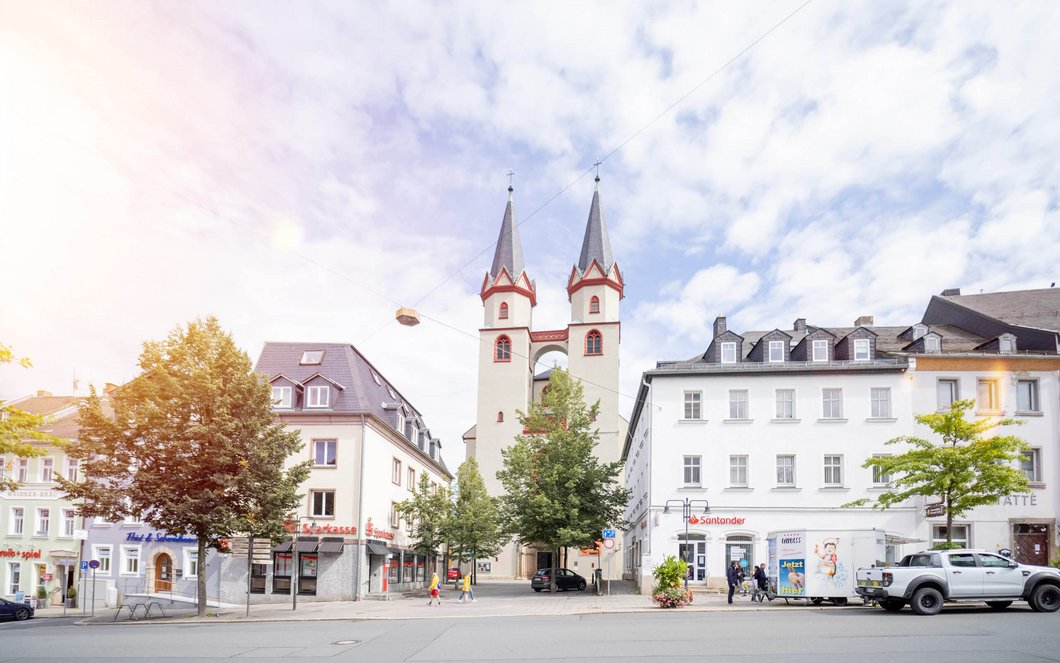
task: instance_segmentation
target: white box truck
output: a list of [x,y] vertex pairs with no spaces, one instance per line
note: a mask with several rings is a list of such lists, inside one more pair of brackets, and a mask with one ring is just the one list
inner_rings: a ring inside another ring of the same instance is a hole
[[827,530],[793,529],[767,533],[769,574],[777,598],[801,599],[816,605],[827,600],[838,606],[845,605],[850,598],[856,597],[856,572],[858,568],[875,566],[885,559],[887,535],[883,530],[873,529],[851,530]]

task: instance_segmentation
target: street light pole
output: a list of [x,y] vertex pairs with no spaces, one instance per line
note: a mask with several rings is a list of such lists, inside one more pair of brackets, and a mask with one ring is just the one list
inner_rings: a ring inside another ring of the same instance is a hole
[[[691,557],[690,566],[695,556],[694,549],[690,548],[691,544],[689,540],[689,521],[692,515],[692,508],[702,506],[704,514],[709,513],[709,503],[705,500],[694,500],[686,497],[682,500],[671,499],[666,501],[663,512],[669,514],[671,504],[682,507],[682,515],[685,525],[685,532],[684,543],[687,550],[694,550],[688,557]],[[687,592],[688,589],[688,574],[686,570],[684,582],[684,587]]]

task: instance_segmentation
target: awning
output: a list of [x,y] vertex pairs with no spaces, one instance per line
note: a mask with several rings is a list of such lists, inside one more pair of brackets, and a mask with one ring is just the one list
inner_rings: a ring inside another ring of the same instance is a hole
[[299,536],[296,542],[296,551],[299,553],[309,553],[316,552],[318,543],[317,537],[303,537]]
[[78,555],[77,551],[57,549],[49,551],[49,555],[56,558],[77,559]]
[[386,556],[390,554],[388,548],[382,544],[369,541],[367,544],[368,551],[370,555]]
[[343,551],[343,537],[323,537],[317,552],[324,553],[334,553],[341,554]]
[[280,543],[272,548],[272,551],[276,553],[286,553],[291,551],[293,546],[293,542],[288,540]]
[[885,534],[885,541],[887,545],[898,545],[916,543],[925,543],[927,540],[906,537],[894,534]]

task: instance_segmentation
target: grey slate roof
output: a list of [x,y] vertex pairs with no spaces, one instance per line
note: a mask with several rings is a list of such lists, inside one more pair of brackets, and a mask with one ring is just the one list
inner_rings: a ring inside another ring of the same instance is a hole
[[512,279],[516,280],[524,270],[524,265],[520,239],[517,225],[514,220],[513,200],[512,196],[513,188],[509,186],[509,195],[499,236],[496,245],[496,250],[490,272],[491,279],[496,279],[502,268],[506,268]]
[[578,264],[578,269],[583,273],[588,269],[594,259],[601,266],[605,273],[609,272],[613,263],[613,257],[600,200],[599,177],[595,179],[597,184],[594,192]]
[[943,299],[1009,324],[1054,331],[1060,331],[1060,288],[1041,289],[966,295],[939,295]]
[[[335,343],[266,342],[255,367],[256,372],[266,375],[270,381],[279,378],[302,384],[317,375],[333,384],[342,385],[343,389],[332,390],[333,399],[324,411],[334,413],[371,415],[393,427],[396,423],[398,409],[403,405],[408,409],[407,420],[416,422],[421,432],[427,430],[420,412],[409,403],[395,386],[388,382],[376,368],[352,345]],[[299,365],[304,351],[325,351],[321,363],[312,365]],[[291,410],[284,410],[295,414],[320,412],[316,409],[303,409],[303,401],[295,398]],[[435,461],[451,476],[439,452]],[[442,446],[441,441],[434,438],[438,448]],[[379,384],[373,379],[373,374],[379,377]],[[390,395],[391,389],[397,398]],[[414,447],[417,441],[411,440]]]

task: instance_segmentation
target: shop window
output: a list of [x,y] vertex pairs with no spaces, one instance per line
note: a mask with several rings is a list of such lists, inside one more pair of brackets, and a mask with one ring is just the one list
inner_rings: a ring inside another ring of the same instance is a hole
[[318,556],[314,554],[300,554],[299,559],[298,594],[303,595],[317,595]]
[[502,336],[498,337],[495,343],[495,349],[494,362],[511,362],[511,341],[509,337],[503,334]]
[[282,594],[289,594],[291,590],[291,579],[293,567],[293,561],[291,553],[274,553],[273,584],[273,593]]
[[602,355],[602,336],[600,332],[596,330],[592,330],[586,334],[585,341],[585,355],[592,356]]
[[600,314],[600,302],[599,297],[593,296],[590,301],[589,308],[589,314]]
[[267,580],[267,564],[251,564],[250,593],[255,594],[263,594],[266,592]]
[[498,319],[509,319],[509,306],[506,302],[502,302],[499,307]]
[[[966,525],[953,525],[952,530],[951,539],[953,543],[958,545],[962,548],[969,548],[969,527]],[[947,529],[945,525],[934,525],[932,528],[932,546],[946,542],[946,533]]]
[[402,582],[410,583],[414,581],[415,571],[414,560],[410,557],[405,557],[403,560],[402,570],[403,568],[402,578]]
[[395,558],[389,563],[388,574],[388,582],[392,584],[400,583],[400,567],[399,560]]

